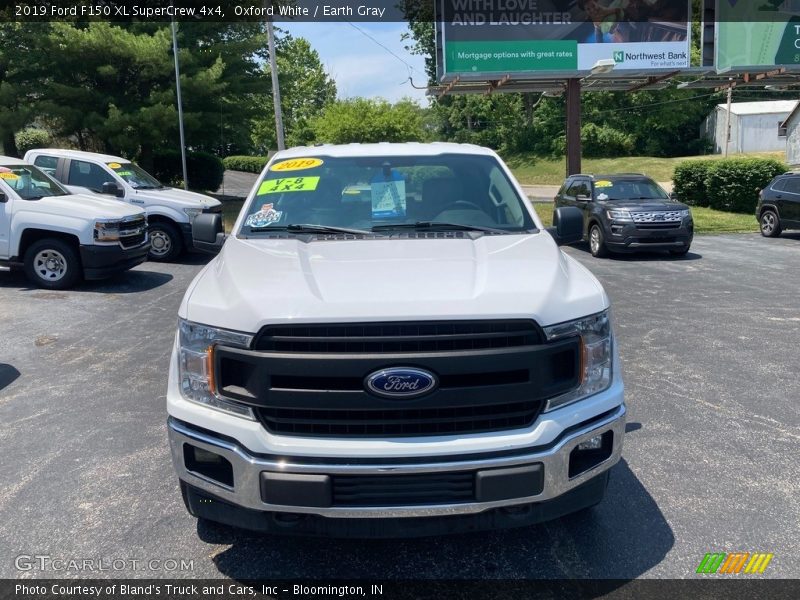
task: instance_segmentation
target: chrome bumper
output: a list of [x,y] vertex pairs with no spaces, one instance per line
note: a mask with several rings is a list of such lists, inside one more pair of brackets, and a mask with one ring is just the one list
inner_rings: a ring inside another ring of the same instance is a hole
[[[545,450],[491,458],[460,461],[432,459],[427,463],[383,464],[379,462],[364,464],[350,464],[346,462],[316,463],[311,459],[272,459],[253,456],[237,444],[195,430],[171,418],[168,422],[168,430],[174,466],[180,479],[221,499],[239,506],[260,511],[312,514],[337,518],[383,518],[440,516],[478,513],[494,508],[541,502],[553,499],[576,487],[609,469],[620,460],[624,435],[626,408],[621,405],[602,420],[593,422],[565,436],[554,446]],[[284,473],[336,475],[433,473],[521,466],[540,462],[544,469],[544,489],[539,495],[488,502],[478,502],[438,505],[358,507],[310,507],[266,504],[262,499],[260,492],[260,473],[264,471]],[[184,442],[224,456],[233,466],[234,486],[227,486],[186,469],[183,456]],[[613,449],[609,458],[590,469],[572,478],[568,476],[569,455],[577,445],[607,431],[613,431]]]

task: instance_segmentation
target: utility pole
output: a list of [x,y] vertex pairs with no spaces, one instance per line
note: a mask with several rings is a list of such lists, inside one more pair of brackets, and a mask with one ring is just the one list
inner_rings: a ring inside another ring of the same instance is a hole
[[280,91],[278,77],[278,70],[276,56],[274,33],[273,26],[271,18],[267,18],[268,47],[271,72],[272,87],[276,129],[276,134],[278,150],[285,150],[285,144]]
[[566,128],[567,176],[580,173],[582,168],[581,159],[582,152],[581,141],[581,80],[576,78],[567,79],[566,100]]
[[727,158],[729,153],[729,146],[731,139],[731,120],[732,102],[733,80],[730,78],[727,95],[727,103],[726,126],[724,157]]
[[179,130],[184,189],[188,191],[188,177],[186,155],[186,150],[182,101],[180,74],[178,51],[176,27],[176,23],[173,17],[171,21],[172,40],[174,59],[174,64],[176,80],[176,93],[179,123]]

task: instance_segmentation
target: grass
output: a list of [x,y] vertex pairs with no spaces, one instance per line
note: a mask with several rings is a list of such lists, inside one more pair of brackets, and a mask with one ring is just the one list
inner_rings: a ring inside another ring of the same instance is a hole
[[[692,213],[694,220],[696,234],[751,233],[757,233],[759,229],[755,216],[751,214],[731,213],[704,207],[692,207]],[[552,224],[553,203],[534,203],[534,207],[538,215],[546,227]]]
[[[721,155],[700,156],[671,158],[639,157],[593,159],[589,158],[583,159],[582,164],[584,173],[606,174],[624,172],[642,173],[659,182],[672,182],[675,165],[686,160],[709,159],[722,159]],[[506,161],[522,185],[559,185],[564,182],[566,167],[566,159],[551,159],[538,157],[528,154],[520,154],[506,157]],[[749,157],[772,158],[785,162],[785,152],[770,152],[740,155],[735,157]]]

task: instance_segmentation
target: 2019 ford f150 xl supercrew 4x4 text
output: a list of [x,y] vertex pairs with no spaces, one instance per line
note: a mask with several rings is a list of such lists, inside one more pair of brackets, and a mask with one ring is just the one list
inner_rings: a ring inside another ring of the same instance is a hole
[[[595,277],[556,245],[580,241],[583,218],[574,207],[556,210],[554,230],[544,231],[509,170],[490,149],[454,144],[373,144],[297,148],[278,153],[264,170],[221,251],[192,281],[182,302],[169,376],[167,402],[170,446],[188,511],[197,517],[263,531],[352,536],[428,535],[467,529],[520,525],[557,517],[595,504],[604,496],[610,467],[619,460],[624,432],[623,385],[611,326],[608,297]],[[198,236],[211,243],[222,235],[219,215],[200,215],[195,222]]]
[[73,194],[37,168],[15,158],[0,157],[0,265],[23,268],[31,282],[41,287],[52,289],[67,289],[82,279],[100,279],[130,268],[145,261],[149,247],[146,216],[140,208],[105,199]]
[[193,248],[192,221],[199,214],[209,212],[222,212],[222,204],[217,200],[205,195],[165,186],[137,165],[121,157],[73,150],[51,149],[36,149],[26,152],[25,160],[41,168],[78,193],[102,196],[127,202],[143,208],[148,216],[151,246],[148,258],[154,261],[169,261],[177,258],[184,250]]

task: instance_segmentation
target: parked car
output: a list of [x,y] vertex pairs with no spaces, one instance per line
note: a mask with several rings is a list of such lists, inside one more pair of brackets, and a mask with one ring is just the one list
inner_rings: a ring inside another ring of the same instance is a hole
[[784,229],[800,229],[800,173],[790,172],[779,176],[772,180],[769,185],[759,192],[759,197],[756,209],[756,214],[762,235],[766,237],[778,237]]
[[584,240],[588,241],[592,255],[596,257],[605,257],[611,252],[631,252],[641,250],[668,250],[671,254],[680,256],[688,253],[693,239],[693,218],[689,207],[673,198],[653,180],[641,174],[583,175],[568,176],[555,198],[555,207],[576,207],[582,211],[584,220]]
[[0,156],[0,265],[15,268],[23,268],[29,280],[35,285],[50,289],[67,289],[82,279],[100,279],[130,268],[145,261],[149,247],[146,215],[142,209],[106,199],[73,194],[63,186],[37,168],[17,159]]
[[[167,388],[168,429],[172,455],[186,506],[195,517],[262,531],[368,537],[431,535],[461,530],[519,526],[554,518],[592,506],[604,497],[610,469],[620,458],[625,426],[623,386],[609,312],[609,298],[593,275],[557,247],[582,238],[582,215],[574,206],[556,209],[553,229],[545,231],[510,170],[492,150],[460,144],[367,144],[297,148],[277,153],[262,172],[219,255],[191,283],[181,305]],[[223,237],[219,215],[202,214],[195,221],[196,237],[211,245]]]
[[193,248],[192,221],[199,214],[206,212],[222,213],[222,206],[218,200],[205,195],[165,186],[137,165],[121,157],[73,150],[51,149],[37,149],[26,152],[25,160],[46,171],[75,192],[114,198],[143,207],[148,216],[151,245],[148,259],[156,261],[168,261],[176,259],[184,250]]

